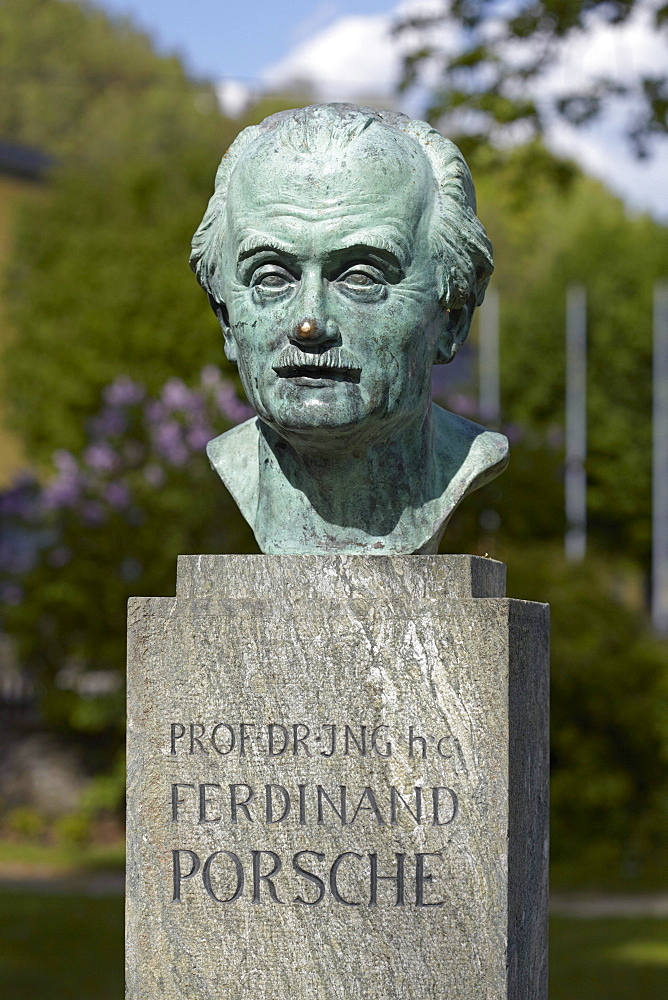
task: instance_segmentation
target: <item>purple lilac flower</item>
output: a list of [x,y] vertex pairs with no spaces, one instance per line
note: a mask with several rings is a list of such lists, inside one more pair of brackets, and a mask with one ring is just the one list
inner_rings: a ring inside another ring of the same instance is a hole
[[168,410],[162,401],[152,401],[146,406],[145,413],[146,417],[149,423],[160,423],[168,417]]
[[113,507],[120,510],[128,506],[130,499],[130,493],[128,488],[124,483],[116,482],[111,482],[106,487],[103,494],[105,500]]
[[208,389],[216,388],[221,383],[221,370],[214,365],[207,365],[202,370],[200,376],[200,381],[203,388]]
[[166,406],[173,410],[181,410],[188,411],[201,405],[201,401],[194,392],[189,389],[181,379],[177,378],[171,378],[164,385],[161,395],[161,399]]
[[103,506],[98,501],[88,500],[81,504],[81,515],[83,522],[89,526],[97,526],[103,523],[106,519],[106,513]]
[[524,437],[524,429],[518,425],[513,423],[510,423],[503,426],[503,432],[506,436],[510,444],[518,444]]
[[250,406],[239,399],[230,383],[224,383],[218,390],[216,394],[216,402],[221,414],[233,423],[240,423],[250,418],[254,414],[254,410]]
[[185,464],[188,458],[188,451],[183,439],[180,425],[175,421],[167,421],[154,427],[153,439],[156,450],[168,461],[172,464],[178,466]]
[[110,472],[117,468],[119,461],[119,456],[107,443],[95,443],[87,448],[83,453],[83,457],[86,463],[94,470],[100,472]]
[[140,402],[144,398],[145,390],[143,386],[133,381],[126,376],[120,376],[105,388],[103,395],[105,402],[114,406],[126,406],[133,405]]
[[16,479],[10,488],[0,494],[0,514],[3,518],[16,517],[26,520],[30,520],[34,517],[38,503],[36,496],[36,488],[37,484],[34,478],[23,475]]
[[161,486],[165,480],[165,473],[163,468],[159,465],[155,463],[150,463],[144,469],[144,477],[147,483],[152,486],[157,487]]
[[0,540],[0,568],[3,572],[20,575],[27,573],[34,567],[37,558],[38,544],[34,536],[23,532],[8,532]]
[[478,410],[476,402],[472,397],[459,393],[448,397],[448,408],[461,415],[468,417],[477,416]]
[[77,461],[70,452],[60,449],[54,453],[53,460],[58,472],[56,478],[44,488],[42,496],[43,504],[46,509],[53,509],[63,507],[72,507],[78,502],[83,485],[83,481]]
[[127,425],[126,417],[122,410],[110,407],[105,407],[90,423],[90,428],[92,436],[100,438],[115,436],[119,436],[124,433]]
[[214,432],[209,426],[198,426],[189,430],[186,435],[186,440],[188,447],[194,451],[200,451],[204,449],[209,441],[214,437]]
[[15,606],[21,603],[23,596],[23,591],[21,587],[13,583],[3,583],[0,587],[0,600],[8,606]]
[[59,545],[52,549],[48,556],[48,563],[55,568],[61,568],[71,561],[72,554],[71,549],[64,545]]
[[441,365],[435,365],[432,370],[431,385],[433,398],[441,398],[446,396],[449,384],[451,379],[445,366]]
[[57,509],[75,506],[79,499],[80,493],[80,483],[73,479],[64,479],[54,481],[45,487],[42,498],[45,509]]
[[76,458],[71,452],[65,449],[57,449],[53,454],[53,462],[55,466],[61,474],[78,474],[79,470],[79,466]]

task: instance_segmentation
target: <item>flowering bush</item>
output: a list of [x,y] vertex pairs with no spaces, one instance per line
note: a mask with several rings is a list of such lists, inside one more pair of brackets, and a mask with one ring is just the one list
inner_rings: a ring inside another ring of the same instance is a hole
[[[158,395],[151,398],[142,386],[122,376],[105,389],[100,410],[87,424],[85,445],[79,454],[59,449],[53,456],[53,475],[43,483],[35,474],[25,474],[0,496],[0,596],[5,607],[3,627],[14,639],[19,661],[36,681],[45,713],[52,722],[80,730],[100,732],[122,723],[122,677],[125,637],[124,607],[128,595],[142,593],[156,595],[174,593],[175,556],[180,552],[246,551],[255,544],[236,508],[209,468],[204,448],[210,438],[252,415],[251,409],[238,398],[234,387],[213,365],[203,369],[198,386],[190,387],[176,377],[167,381]],[[119,683],[102,683],[106,673]]]

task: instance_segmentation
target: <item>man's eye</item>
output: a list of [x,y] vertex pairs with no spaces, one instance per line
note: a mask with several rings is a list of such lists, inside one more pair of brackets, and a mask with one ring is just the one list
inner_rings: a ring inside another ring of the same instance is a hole
[[287,278],[282,274],[274,272],[275,273],[268,273],[257,276],[253,281],[253,285],[269,289],[279,289],[284,287],[289,283]]
[[293,281],[292,275],[285,269],[274,265],[266,265],[256,269],[250,279],[250,285],[259,291],[268,293],[285,291],[292,283]]
[[369,288],[381,283],[380,277],[364,271],[356,271],[346,272],[339,280],[348,286],[354,288],[364,289]]

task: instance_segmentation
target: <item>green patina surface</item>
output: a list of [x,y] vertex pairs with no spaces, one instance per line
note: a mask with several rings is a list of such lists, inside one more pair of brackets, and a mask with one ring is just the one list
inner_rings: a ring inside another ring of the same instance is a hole
[[343,105],[320,105],[276,115],[240,134],[219,166],[214,195],[194,239],[191,263],[221,323],[227,357],[238,365],[245,391],[258,416],[209,443],[209,457],[267,553],[435,553],[448,520],[462,498],[500,472],[507,462],[507,439],[432,404],[430,392],[431,366],[451,361],[468,333],[474,308],[481,302],[492,270],[491,246],[475,213],[475,197],[469,171],[457,148],[428,125],[399,114]]

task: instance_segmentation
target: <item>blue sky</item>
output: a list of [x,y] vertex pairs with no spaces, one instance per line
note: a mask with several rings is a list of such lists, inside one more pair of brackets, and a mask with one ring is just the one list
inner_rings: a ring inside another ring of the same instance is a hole
[[148,31],[162,51],[177,51],[191,72],[216,79],[227,78],[257,80],[264,67],[278,61],[293,47],[342,16],[387,13],[397,6],[397,0],[336,0],[321,2],[317,0],[94,0],[94,4],[112,14],[129,14],[134,22]]
[[[191,74],[209,79],[219,87],[219,94],[228,113],[235,113],[265,85],[279,90],[294,81],[309,80],[318,99],[386,104],[392,97],[401,66],[401,45],[389,32],[399,6],[440,6],[440,0],[90,0],[95,5],[112,14],[124,14],[149,33],[160,51],[178,53]],[[618,114],[587,129],[576,129],[555,121],[546,139],[554,150],[578,160],[585,171],[601,179],[634,210],[647,211],[668,221],[668,142],[656,144],[653,158],[639,163],[619,137],[622,118]],[[592,24],[583,36],[567,41],[555,66],[539,84],[543,91],[554,94],[566,87],[584,85],[591,72],[624,82],[641,68],[659,74],[668,64],[666,42],[651,25],[648,11],[657,0],[644,0],[624,26]],[[445,24],[435,41],[448,47],[458,46],[452,25]],[[418,96],[402,109],[420,117],[422,104]]]

